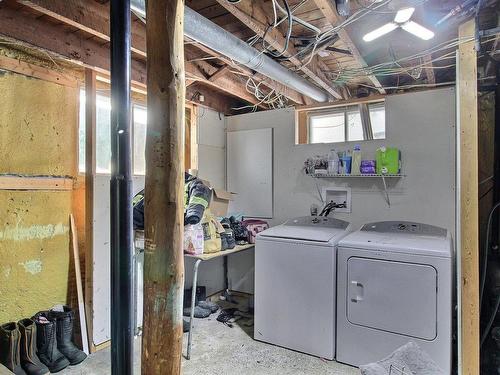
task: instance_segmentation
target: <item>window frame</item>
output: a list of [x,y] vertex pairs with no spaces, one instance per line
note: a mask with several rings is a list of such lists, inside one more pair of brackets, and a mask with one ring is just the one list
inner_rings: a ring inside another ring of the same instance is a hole
[[[355,142],[365,142],[370,141],[369,139],[357,140],[349,140],[348,115],[351,112],[360,112],[357,108],[359,104],[367,104],[369,108],[372,107],[381,107],[385,109],[385,97],[379,97],[368,99],[369,98],[355,99],[332,105],[317,105],[297,107],[295,112],[296,128],[295,144],[322,144],[320,143],[311,143],[311,118],[315,116],[325,116],[343,111],[344,117],[344,141],[324,142],[324,144]],[[387,120],[383,123],[386,130]]]

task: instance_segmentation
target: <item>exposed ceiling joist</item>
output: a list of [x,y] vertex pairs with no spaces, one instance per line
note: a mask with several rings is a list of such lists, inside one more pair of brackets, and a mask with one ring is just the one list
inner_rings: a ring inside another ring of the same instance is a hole
[[[72,0],[70,7],[66,1],[56,0],[18,0],[19,3],[61,22],[79,29],[105,41],[109,41],[109,4],[101,4],[92,1],[78,0]],[[261,75],[255,75],[250,69],[238,66],[238,70],[245,72],[258,81],[262,81],[266,80],[265,85],[284,95],[297,104],[303,104],[302,97],[299,93]],[[136,22],[132,24],[131,32],[132,40],[132,51],[136,57],[146,58],[146,33],[145,25],[140,22]],[[195,43],[196,47],[222,60],[224,58],[208,48]],[[255,99],[249,102],[253,104],[259,102]],[[243,90],[242,93],[248,94],[242,85]],[[248,96],[241,98],[248,101]]]
[[[0,36],[12,41],[12,44],[16,44],[46,53],[51,53],[55,56],[95,70],[105,76],[109,76],[110,62],[110,52],[107,46],[74,32],[68,32],[56,24],[32,17],[27,18],[27,13],[8,6],[7,2],[0,2],[0,9],[1,14],[0,21]],[[204,83],[226,93],[248,101],[253,104],[257,104],[258,100],[247,92],[244,85],[234,77],[222,77],[216,84],[209,81],[202,68],[192,63],[186,63],[186,73],[197,81]],[[146,82],[146,66],[144,62],[133,59],[131,75],[134,86],[145,88]],[[64,39],[64,43],[59,42]]]
[[[266,33],[268,23],[266,13],[259,2],[255,1],[248,1],[232,4],[225,0],[217,0],[218,3],[226,9],[260,37],[265,37],[266,42],[278,51],[282,51],[286,46],[286,40],[277,29],[271,29]],[[341,93],[330,84],[330,80],[326,76],[323,71],[327,71],[328,68],[316,55],[308,65],[304,66],[301,60],[295,57],[297,51],[294,46],[289,45],[284,56],[290,57],[290,62],[308,76],[315,84],[324,89],[336,99],[343,99]]]
[[[337,25],[344,20],[337,12],[334,3],[330,0],[313,0],[317,6],[321,11],[329,23],[333,26]],[[345,29],[340,29],[338,32],[339,37],[343,42],[349,49],[353,57],[361,68],[367,67],[367,64],[349,35]],[[381,94],[385,94],[386,93],[377,77],[374,75],[369,75],[368,78]]]
[[[49,50],[69,59],[78,61],[89,67],[109,70],[109,49],[89,39],[83,38],[73,33],[64,33],[58,26],[39,20],[33,23],[33,32],[26,33],[21,30],[24,22],[19,22],[17,27],[11,27],[11,23],[6,23],[0,20],[0,31],[3,35],[22,40],[30,44]],[[105,30],[109,22],[106,13],[101,12],[106,6],[93,2],[88,2],[81,0],[72,0],[76,7],[60,7],[61,1],[37,0],[19,0],[18,2],[68,25],[79,29],[104,40],[109,40],[109,30]],[[195,80],[205,83],[217,89],[245,100],[254,105],[258,104],[259,100],[246,91],[245,85],[235,77],[229,75],[220,77],[217,83],[210,81],[198,64],[186,62],[185,68],[188,75]],[[145,48],[145,38],[141,38],[145,30],[143,24],[136,24],[133,28],[135,50],[140,52],[141,57],[146,57]],[[132,59],[132,65],[133,69],[132,74],[135,80],[145,85],[146,69],[144,62]],[[85,17],[84,8],[85,4],[90,4],[90,18]],[[44,28],[48,28],[50,32],[47,39],[44,35]],[[217,69],[206,63],[202,65],[207,69]],[[67,43],[55,43],[63,39]],[[85,48],[86,45],[93,46]],[[98,8],[102,9],[97,13]],[[53,37],[58,34],[57,38]]]

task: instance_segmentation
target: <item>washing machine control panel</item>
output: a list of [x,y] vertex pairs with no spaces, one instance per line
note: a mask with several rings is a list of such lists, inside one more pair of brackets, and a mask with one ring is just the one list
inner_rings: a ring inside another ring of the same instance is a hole
[[401,221],[384,221],[386,222],[381,222],[366,224],[361,228],[361,231],[368,231],[382,233],[403,233],[425,235],[441,237],[446,237],[447,233],[446,229],[426,224],[417,223],[413,222]]
[[349,223],[343,220],[328,217],[318,216],[305,216],[291,219],[287,221],[284,225],[291,226],[304,226],[321,227],[334,228],[345,229],[348,227]]

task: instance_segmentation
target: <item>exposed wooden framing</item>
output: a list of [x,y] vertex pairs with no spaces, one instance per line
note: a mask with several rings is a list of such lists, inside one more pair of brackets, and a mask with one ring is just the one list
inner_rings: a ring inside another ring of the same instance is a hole
[[[110,62],[108,46],[102,44],[85,35],[79,33],[67,32],[59,26],[53,23],[47,22],[40,18],[35,18],[20,10],[13,9],[9,4],[12,5],[10,1],[2,1],[0,4],[0,11],[2,15],[0,18],[0,35],[9,40],[44,53],[51,52],[56,56],[77,64],[89,67],[101,73],[109,74]],[[146,71],[144,62],[135,60],[132,60],[132,80],[140,83],[145,84],[146,80]]]
[[220,78],[226,74],[230,71],[230,67],[227,65],[218,69],[215,73],[210,76],[208,80],[211,82],[215,82],[216,81]]
[[85,71],[85,93],[86,97],[85,106],[85,171],[85,242],[86,246],[85,253],[85,307],[90,351],[93,352],[97,349],[93,341],[93,263],[94,221],[94,179],[96,172],[96,72],[88,67]]
[[426,72],[427,81],[429,84],[433,84],[433,86],[436,82],[435,77],[432,60],[432,56],[429,54],[430,55],[425,55],[422,59],[424,64],[426,65],[424,68],[425,74]]
[[[479,375],[479,334],[480,330],[479,321],[479,253],[478,203],[478,114],[477,91],[477,54],[474,48],[474,39],[469,42],[460,44],[458,51],[457,80],[459,147],[459,194],[460,198],[459,209],[459,240],[458,245],[460,260],[460,311],[460,336],[459,351],[462,374],[467,375]],[[459,27],[459,37],[462,40],[475,36],[475,22],[473,18]]]
[[[290,88],[259,73],[255,73],[250,69],[242,65],[234,63],[232,60],[222,55],[221,55],[207,47],[198,43],[194,42],[193,45],[197,48],[202,51],[218,58],[222,62],[241,73],[246,77],[250,77],[262,83],[266,86],[270,88],[283,95],[294,102],[298,104],[308,104],[304,99],[302,94]],[[307,98],[308,100],[312,102],[312,99]]]
[[198,106],[194,105],[190,105],[191,109],[191,135],[190,133],[191,147],[190,145],[191,150],[190,155],[191,159],[190,164],[192,169],[198,170],[198,131]]
[[73,179],[64,177],[38,177],[34,176],[0,175],[0,190],[28,190],[69,191],[73,190],[74,183]]
[[[335,26],[340,23],[343,19],[337,12],[335,7],[335,3],[330,0],[313,0],[317,6],[321,11],[329,23],[333,26]],[[352,54],[353,58],[356,60],[360,67],[368,67],[366,62],[360,53],[355,44],[345,29],[341,29],[338,31],[338,35],[343,42],[349,49]],[[375,75],[369,75],[368,78],[381,94],[385,94],[385,91],[382,87],[381,83]]]
[[[261,37],[265,37],[266,42],[279,51],[283,50],[286,44],[284,36],[277,30],[273,29],[266,33],[268,23],[266,13],[259,2],[251,1],[240,2],[233,4],[225,0],[217,0],[217,2],[231,13],[254,32]],[[343,99],[341,93],[330,84],[330,81],[323,72],[329,70],[323,62],[316,56],[313,59],[308,65],[304,66],[301,60],[294,56],[297,52],[294,46],[289,45],[287,51],[286,56],[290,57],[290,62],[303,72],[316,84],[324,89],[336,99]]]
[[[32,18],[27,22],[23,12],[15,10],[3,2],[0,2],[0,11],[2,15],[0,19],[0,35],[14,42],[24,44],[27,48],[52,52],[56,56],[95,70],[103,77],[109,77],[109,47],[77,33],[69,33],[55,24],[46,22],[41,19]],[[215,83],[209,81],[207,77],[197,65],[191,63],[186,65],[186,70],[195,80],[205,83],[233,96],[239,97],[253,104],[259,103],[254,96],[247,92],[243,83],[233,76],[223,77]],[[132,60],[132,87],[137,91],[144,91],[146,87],[146,64],[142,61]],[[211,69],[218,69],[205,62],[200,62],[200,64]],[[225,106],[213,107],[219,111]],[[57,43],[62,39],[66,43]],[[23,25],[28,23],[29,27]]]
[[[87,2],[83,0],[72,0],[70,7],[65,1],[43,0],[18,0],[18,2],[68,25],[75,27],[105,41],[109,41],[109,5],[105,5],[94,2]],[[136,56],[146,58],[145,24],[140,23],[134,23],[132,26],[132,50]],[[266,86],[270,87],[283,94],[298,104],[303,104],[300,100],[300,95],[295,91],[285,87],[284,85],[272,81],[261,75],[254,75],[253,78],[259,81],[266,80]],[[243,85],[239,85],[240,90],[230,92],[231,95],[237,95],[240,93],[244,95],[243,99],[248,100],[253,98],[252,104],[256,104],[258,101],[246,92]],[[212,55],[222,59],[218,54],[206,47],[197,44],[197,47]],[[251,73],[250,69],[240,67],[241,71],[247,71]],[[187,72],[195,67],[186,65]],[[218,84],[224,89],[224,82]],[[205,80],[198,76],[197,80]],[[229,86],[232,87],[232,82],[229,82]],[[195,80],[190,80],[191,85]]]
[[[240,113],[232,109],[246,105],[246,103],[234,97],[230,97],[212,89],[212,87],[207,86],[197,81],[190,85],[186,89],[186,101],[190,103],[214,109],[225,114],[235,114]],[[199,99],[199,94],[204,95],[204,100],[202,103]],[[200,111],[204,111],[206,109],[201,107]]]
[[181,371],[181,363],[183,324],[182,318],[184,275],[183,253],[184,159],[182,144],[182,133],[184,126],[185,97],[183,32],[184,0],[157,0],[147,2],[147,43],[149,52],[147,61],[148,75],[148,121],[146,146],[145,223],[144,306],[144,330],[142,350],[142,373],[150,375],[178,375]]
[[[109,3],[101,4],[94,1],[76,0],[57,1],[51,0],[18,0],[18,2],[39,12],[66,24],[70,25],[108,42],[110,41],[109,32],[110,25],[109,14]],[[141,30],[137,27],[133,27],[131,35],[132,39],[132,44],[131,51],[135,54],[144,58],[146,57],[146,48],[145,31]]]
[[70,87],[77,87],[78,81],[76,77],[71,75],[56,71],[37,65],[25,62],[25,61],[15,59],[0,55],[0,70],[6,70],[32,77]]

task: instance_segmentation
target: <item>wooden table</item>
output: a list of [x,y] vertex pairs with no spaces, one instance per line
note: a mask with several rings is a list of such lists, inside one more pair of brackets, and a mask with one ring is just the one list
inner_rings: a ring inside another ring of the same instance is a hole
[[184,257],[196,259],[193,270],[193,277],[191,301],[191,307],[189,325],[187,352],[186,359],[190,360],[192,341],[194,311],[196,300],[196,294],[198,271],[199,266],[203,261],[207,261],[222,257],[224,258],[224,287],[226,292],[228,288],[228,271],[227,256],[233,254],[254,248],[255,244],[249,244],[245,245],[237,245],[235,248],[208,254],[193,255],[185,253]]

